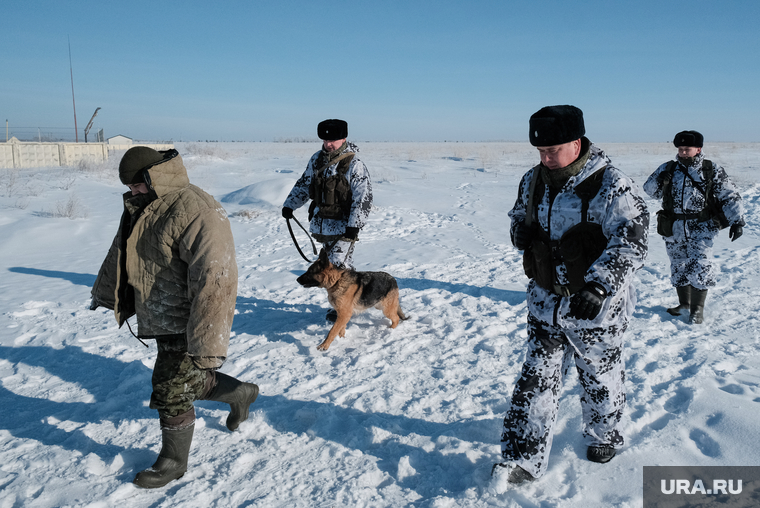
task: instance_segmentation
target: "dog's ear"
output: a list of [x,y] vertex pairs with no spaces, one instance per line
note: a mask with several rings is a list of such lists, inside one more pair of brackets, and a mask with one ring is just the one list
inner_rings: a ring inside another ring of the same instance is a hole
[[319,257],[320,258],[318,258],[321,263],[326,264],[328,261],[327,251],[323,248],[320,250]]

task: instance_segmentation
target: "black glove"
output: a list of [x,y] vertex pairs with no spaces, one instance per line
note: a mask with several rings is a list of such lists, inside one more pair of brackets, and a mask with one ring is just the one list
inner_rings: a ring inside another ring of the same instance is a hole
[[282,210],[282,217],[286,219],[292,219],[293,217],[293,209],[292,209],[288,207],[283,207]]
[[579,291],[571,297],[569,308],[570,316],[579,319],[589,320],[597,317],[601,309],[607,294],[606,290],[599,284],[594,282],[589,282]]
[[730,241],[734,241],[743,235],[743,228],[741,224],[736,223],[736,224],[731,225],[729,233],[729,238],[732,240]]
[[657,180],[657,181],[661,187],[662,186],[670,182],[671,180],[671,173],[667,171],[664,171],[658,175]]
[[356,240],[358,236],[360,229],[355,227],[346,227],[345,233],[344,233],[343,237],[350,240]]
[[530,227],[526,226],[524,222],[521,222],[516,228],[514,232],[513,239],[513,243],[516,248],[523,251],[530,247],[533,239],[533,232]]

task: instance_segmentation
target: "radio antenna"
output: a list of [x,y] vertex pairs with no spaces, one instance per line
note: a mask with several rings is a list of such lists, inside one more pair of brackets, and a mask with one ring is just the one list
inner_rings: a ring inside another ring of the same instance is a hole
[[74,91],[73,73],[73,69],[71,57],[70,39],[67,35],[70,64],[71,83],[72,89],[72,97],[74,113],[75,131],[75,139],[78,144],[78,131],[76,115],[76,111]]

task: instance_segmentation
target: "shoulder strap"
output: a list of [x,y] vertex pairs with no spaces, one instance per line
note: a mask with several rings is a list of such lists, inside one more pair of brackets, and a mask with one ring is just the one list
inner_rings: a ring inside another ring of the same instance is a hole
[[[579,184],[573,191],[582,199],[582,222],[587,222],[587,214],[589,206],[589,202],[596,196],[601,188],[603,179],[607,166],[605,165]],[[537,189],[541,179],[539,175],[539,166],[533,167],[533,173],[531,181],[529,185],[528,198],[526,209],[526,213],[525,226],[531,226],[537,205],[536,200]]]
[[582,199],[582,207],[581,214],[583,223],[587,222],[587,218],[589,203],[598,193],[601,188],[603,179],[607,167],[606,165],[598,170],[582,182],[575,188],[575,193]]
[[703,173],[705,182],[705,194],[706,200],[713,200],[712,190],[714,174],[714,166],[711,160],[703,159],[702,169]]
[[[341,162],[345,159],[349,158],[348,162],[345,166],[350,166],[351,160],[355,154],[352,152],[347,152],[342,154],[336,158],[326,163],[317,170],[318,174],[322,172],[329,167],[333,165]],[[344,175],[347,169],[343,171]]]
[[678,163],[677,161],[672,160],[667,163],[665,172],[669,174],[669,178],[666,178],[663,184],[662,191],[662,208],[667,212],[673,213],[674,206],[673,199],[671,192],[673,176]]
[[534,217],[536,204],[535,194],[537,185],[540,179],[539,170],[540,165],[538,165],[533,168],[533,172],[528,191],[528,200],[526,206],[526,217],[524,222],[525,226],[529,227],[532,225]]
[[340,174],[344,176],[349,171],[351,163],[355,154],[350,152],[349,152],[338,158],[339,164],[337,169]]
[[703,178],[704,178],[703,182],[697,182],[686,170],[684,173],[692,182],[697,189],[704,194],[706,201],[711,199],[714,170],[712,161],[707,160],[703,160],[702,167]]

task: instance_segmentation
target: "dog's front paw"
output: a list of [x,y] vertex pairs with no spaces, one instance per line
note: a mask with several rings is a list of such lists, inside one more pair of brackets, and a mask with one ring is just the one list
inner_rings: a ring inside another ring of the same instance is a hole
[[330,344],[326,341],[323,342],[317,346],[317,349],[321,351],[325,351],[328,350]]

